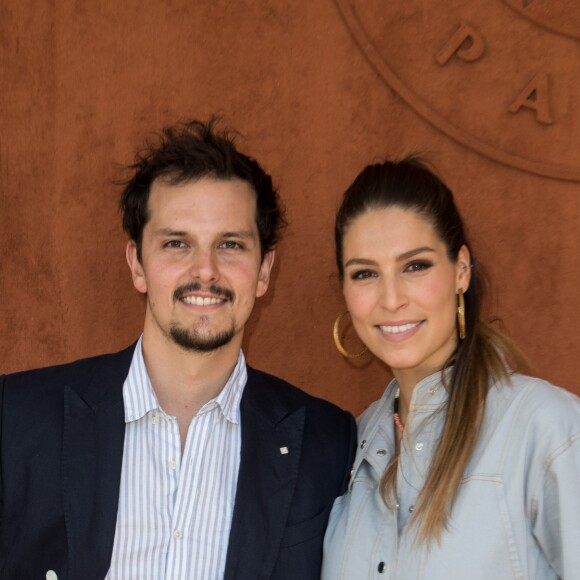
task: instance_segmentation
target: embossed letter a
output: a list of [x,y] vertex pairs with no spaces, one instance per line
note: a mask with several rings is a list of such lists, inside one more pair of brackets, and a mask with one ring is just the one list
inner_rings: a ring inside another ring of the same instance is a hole
[[535,111],[537,121],[543,124],[552,124],[553,122],[550,114],[548,84],[548,75],[544,72],[539,72],[534,77],[519,94],[509,108],[509,112],[517,113],[521,107],[526,107]]
[[485,46],[483,36],[474,28],[470,24],[462,23],[458,30],[454,33],[441,49],[436,56],[437,63],[442,66],[446,64],[454,54],[464,61],[472,62],[480,58],[484,52]]

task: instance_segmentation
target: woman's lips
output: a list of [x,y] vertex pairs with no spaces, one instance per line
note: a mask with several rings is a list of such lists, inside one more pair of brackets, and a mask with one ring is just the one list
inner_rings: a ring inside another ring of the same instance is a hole
[[404,340],[416,334],[423,322],[422,320],[418,321],[413,321],[391,322],[391,321],[377,325],[376,326],[380,331],[383,337],[391,341],[396,341],[396,342]]

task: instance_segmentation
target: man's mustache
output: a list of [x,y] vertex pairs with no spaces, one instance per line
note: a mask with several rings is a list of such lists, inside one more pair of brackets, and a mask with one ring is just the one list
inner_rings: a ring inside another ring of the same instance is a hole
[[[178,287],[174,292],[173,299],[175,301],[179,300],[189,293],[197,292],[202,290],[202,285],[198,282],[193,282]],[[235,299],[235,295],[230,289],[215,285],[211,285],[203,291],[209,292],[215,296],[223,298],[231,302]]]

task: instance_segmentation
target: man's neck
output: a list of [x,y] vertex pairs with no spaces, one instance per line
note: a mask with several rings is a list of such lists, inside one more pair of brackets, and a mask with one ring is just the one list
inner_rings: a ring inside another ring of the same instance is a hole
[[236,364],[240,352],[242,336],[236,336],[229,344],[208,353],[201,353],[184,349],[167,338],[160,340],[156,337],[152,337],[145,330],[142,344],[145,364],[151,383],[161,407],[165,412],[177,418],[182,436],[182,446],[191,420],[204,404],[217,396],[226,384]]

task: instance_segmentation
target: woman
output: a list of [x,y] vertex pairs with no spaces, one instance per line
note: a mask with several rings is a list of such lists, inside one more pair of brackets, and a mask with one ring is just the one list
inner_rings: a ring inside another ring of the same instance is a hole
[[366,167],[346,192],[336,220],[336,257],[346,303],[355,330],[368,349],[389,367],[394,377],[380,400],[372,404],[359,420],[359,447],[347,493],[336,501],[327,530],[322,580],[350,580],[382,578],[417,580],[523,580],[580,579],[580,399],[541,380],[513,373],[510,367],[520,359],[508,340],[481,320],[482,286],[477,264],[465,236],[463,225],[449,190],[421,161],[411,159]]

